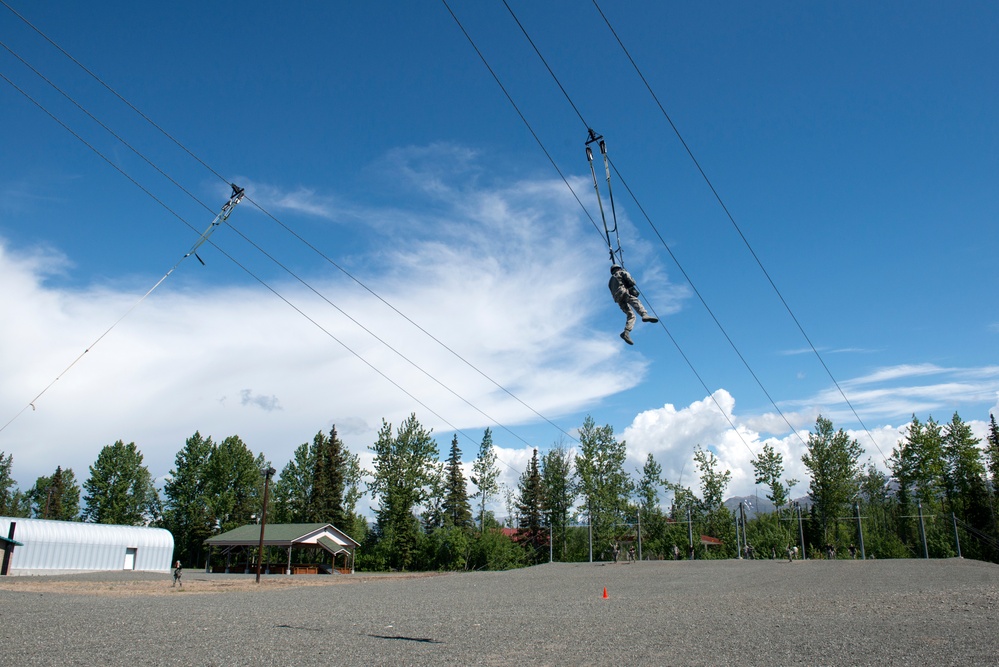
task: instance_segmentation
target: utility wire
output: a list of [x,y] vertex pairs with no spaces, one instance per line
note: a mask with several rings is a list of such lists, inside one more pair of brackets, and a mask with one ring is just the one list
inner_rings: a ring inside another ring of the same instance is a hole
[[[366,332],[439,385],[474,409],[490,421],[530,447],[530,443],[500,422],[496,420],[436,378],[352,317],[244,234],[230,222],[229,227],[253,247]],[[76,101],[4,43],[0,41],[0,45],[115,138],[186,194],[209,210],[213,210],[167,174],[154,163]],[[77,133],[7,77],[0,72],[2,78],[36,106],[173,215],[196,231],[194,227]],[[195,253],[193,249],[179,260],[168,272],[82,353],[57,377],[0,429],[0,433],[30,407],[35,410],[34,403],[88,352],[171,275],[183,260]],[[223,252],[228,258],[341,345],[455,431],[475,444],[473,439],[416,398],[309,317],[266,283],[229,255]],[[208,235],[216,228],[214,224],[202,235],[195,248],[208,240]],[[498,460],[515,472],[521,472],[497,456]],[[228,221],[228,214],[222,219]]]
[[[472,442],[477,442],[459,429],[404,388],[317,322],[265,281],[209,239],[203,233],[202,240],[207,242],[251,277],[267,289],[369,367],[453,430]],[[192,229],[196,228],[157,197],[126,172],[116,165],[106,156],[12,81],[0,71],[0,77],[117,171],[166,210]],[[153,292],[186,259],[194,253],[188,252],[136,302],[105,331],[27,405],[0,429],[2,431],[29,407],[34,408],[34,403],[87,353]],[[240,233],[242,237],[248,241],[245,236]]]
[[[247,201],[330,264],[473,370],[534,414],[564,435],[578,442],[576,438],[532,407],[397,308],[279,219],[250,197],[246,196]],[[4,1],[0,0],[2,4],[50,44],[187,154],[222,181],[228,183],[227,179],[139,109]],[[91,114],[8,47],[0,42],[13,55],[111,134],[184,192],[210,210],[207,206]],[[479,409],[474,408],[498,426],[526,444],[524,439],[499,422],[494,420]],[[260,247],[253,243],[239,231],[233,230],[270,258]],[[358,322],[331,303],[330,304],[360,326]],[[292,273],[292,275],[312,289],[313,288]],[[287,271],[288,269],[272,258],[276,263]],[[596,222],[590,217],[591,222],[596,228]],[[442,384],[450,393],[456,393]],[[566,177],[559,172],[567,185]],[[460,398],[467,403],[466,399],[456,394]],[[570,185],[569,190],[575,194]],[[389,346],[394,352],[399,353]]]
[[[521,112],[501,81],[459,19],[451,9],[446,0],[442,0],[444,5],[484,64],[534,138],[561,176],[561,171],[539,137],[534,131],[526,117]],[[736,427],[727,413],[718,402],[713,393],[707,386],[688,357],[683,351],[678,342],[669,331],[660,317],[660,324],[702,386],[706,394],[712,401],[746,447],[755,457],[756,453],[742,435],[741,431]],[[515,15],[504,0],[504,3],[545,65],[585,127],[586,122],[581,113],[558,81],[551,69]],[[572,188],[567,179],[563,175],[563,180],[573,193],[583,210],[589,213]],[[597,232],[602,236],[603,232],[596,225],[595,221],[590,217]],[[655,314],[655,310],[652,304],[646,299],[650,309]]]
[[[64,375],[119,324],[123,320],[130,314],[158,287],[175,271],[182,262],[194,253],[194,249],[182,257],[144,294],[101,334],[81,353],[51,382],[38,393],[34,398],[6,423],[0,429],[0,433],[4,430],[29,408],[35,409],[35,402],[43,395]],[[151,198],[193,230],[197,231],[196,228],[154,195],[92,145],[79,135],[1,72],[0,77],[46,114],[74,136]],[[215,227],[215,223],[202,234],[198,246],[202,242],[208,240],[208,236]]]
[[794,313],[737,222],[676,126],[641,70],[596,0],[592,0],[594,6],[618,43],[690,158],[739,236],[742,240],[793,321],[855,417],[869,437],[887,464],[887,459],[870,431],[846,395],[844,391]]

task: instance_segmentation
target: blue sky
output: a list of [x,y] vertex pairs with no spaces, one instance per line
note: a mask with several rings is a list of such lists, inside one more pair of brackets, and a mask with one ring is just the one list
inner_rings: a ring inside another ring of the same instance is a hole
[[[999,159],[997,7],[994,3],[600,3],[604,12],[786,302],[868,429],[864,431],[592,3],[509,3],[573,103],[568,101],[502,2],[448,2],[572,188],[566,185],[442,3],[174,3],[166,10],[138,3],[6,2],[196,156],[192,158],[5,8],[0,8],[0,72],[155,197],[145,193],[6,81],[0,81],[0,304],[0,423],[0,450],[12,454],[22,487],[61,464],[83,477],[103,445],[135,440],[155,477],[167,475],[176,453],[195,430],[218,439],[235,433],[281,468],[297,445],[333,424],[364,463],[382,418],[396,424],[413,411],[446,449],[456,429],[467,461],[489,425],[511,486],[535,446],[545,450],[591,416],[628,441],[631,467],[653,453],[671,479],[696,486],[691,460],[695,445],[712,449],[733,473],[732,494],[753,493],[751,458],[767,441],[785,454],[789,477],[808,478],[800,463],[804,439],[820,413],[854,434],[881,467],[912,414],[948,422],[955,410],[982,435],[990,412],[999,412],[999,318],[995,306]],[[626,262],[665,327],[639,324],[630,348],[617,338],[624,322],[607,289],[608,263],[584,147],[587,124],[605,136],[617,171],[613,184]],[[199,253],[206,266],[190,258],[26,411],[19,412],[185,254],[228,196],[227,180],[244,186],[249,196]],[[129,144],[121,143],[22,63],[13,51]],[[187,190],[177,189],[129,146]]]

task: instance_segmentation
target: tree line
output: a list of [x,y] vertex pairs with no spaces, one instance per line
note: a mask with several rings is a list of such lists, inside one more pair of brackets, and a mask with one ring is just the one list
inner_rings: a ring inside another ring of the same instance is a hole
[[[412,414],[396,428],[384,421],[372,446],[372,470],[366,472],[333,428],[300,445],[273,483],[269,523],[330,523],[362,543],[355,564],[361,570],[505,569],[539,562],[601,560],[610,557],[615,545],[637,545],[645,558],[732,558],[751,544],[756,555],[777,556],[799,542],[809,556],[845,555],[863,537],[868,557],[956,556],[959,538],[962,555],[999,563],[999,498],[999,428],[993,415],[984,447],[956,413],[948,424],[914,418],[886,462],[887,474],[869,460],[862,464],[863,447],[821,415],[808,436],[802,461],[810,476],[807,496],[800,502],[791,501],[798,480],[785,479],[783,456],[767,443],[752,461],[756,483],[764,487],[775,511],[753,516],[727,508],[723,500],[732,475],[709,448],[695,447],[698,490],[664,478],[661,466],[650,453],[638,475],[626,471],[627,446],[608,425],[600,426],[586,416],[574,448],[559,440],[541,456],[536,449],[514,488],[503,487],[490,429],[486,428],[466,478],[457,434],[442,462],[435,438]],[[164,527],[174,534],[176,558],[195,567],[205,563],[204,539],[255,521],[261,508],[266,457],[253,453],[237,435],[217,442],[196,432],[178,453],[163,489],[158,491],[135,443],[116,442],[102,449],[81,488],[72,470],[59,467],[22,492],[11,477],[12,456],[0,453],[0,511],[2,515]],[[356,507],[365,490],[376,504],[371,523]],[[503,522],[488,507],[498,498],[506,505]],[[660,503],[662,493],[671,498],[666,508]]]

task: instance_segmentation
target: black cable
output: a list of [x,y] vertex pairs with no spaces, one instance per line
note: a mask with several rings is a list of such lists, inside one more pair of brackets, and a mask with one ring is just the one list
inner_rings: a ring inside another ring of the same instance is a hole
[[[457,358],[519,403],[567,437],[576,440],[573,436],[511,392],[414,321],[334,261],[247,195],[246,200],[251,203],[259,210],[337,269],[398,314]],[[50,44],[161,133],[210,172],[228,185],[228,180],[204,161],[188,148],[130,102],[94,73],[10,6],[4,0],[0,2]],[[171,178],[154,164],[86,110],[29,64],[7,47],[3,45],[10,52],[40,77],[48,83],[116,138],[129,148],[180,189],[207,208],[211,209]],[[474,406],[470,405],[498,426],[526,444],[531,445],[500,422],[496,421]],[[361,327],[359,323],[327,300],[328,303]],[[237,233],[259,250],[263,251],[240,232],[234,229]],[[449,388],[442,384],[443,387],[460,398],[467,403],[465,399],[454,392]],[[288,269],[265,253],[269,258],[287,271]],[[400,354],[379,338],[388,347],[398,354]],[[569,184],[563,175],[563,181]],[[576,198],[582,208],[582,203]],[[574,192],[569,185],[570,191]],[[312,289],[308,284],[302,282]]]
[[604,21],[654,100],[717,201],[782,303],[811,349],[844,400],[887,464],[887,459],[870,431],[848,398],[821,355],[807,334],[762,262],[695,156],[667,112],[639,67],[611,24],[596,0],[591,1]]
[[[425,375],[511,435],[530,447],[530,443],[474,405],[361,324],[241,232],[230,222],[230,227],[244,240],[373,337]],[[1,41],[1,45],[40,78],[50,85],[105,130],[180,189],[209,210],[213,210],[197,198],[119,135],[17,54]],[[96,148],[7,77],[0,72],[0,77],[120,173],[147,195],[193,230],[197,229],[114,163]],[[478,443],[399,385],[309,317],[261,279],[218,247],[214,242],[209,243],[246,272],[322,330],[333,339],[435,416],[471,442]],[[1,432],[29,407],[72,367],[152,292],[192,253],[188,253],[175,265],[122,316],[67,367],[61,374],[9,421],[1,427]],[[498,460],[515,472],[521,472],[497,456]]]
[[[539,58],[541,59],[549,73],[555,81],[557,85],[585,127],[589,132],[589,128],[584,117],[582,115],[564,87],[558,79],[554,72],[547,62],[543,55],[535,44],[533,40],[527,32],[523,25],[516,16],[516,15],[505,0],[502,1],[528,41],[534,49]],[[713,394],[704,384],[699,374],[695,369],[687,356],[678,345],[678,343],[668,330],[662,319],[660,319],[660,324],[667,333],[674,344],[680,352],[682,356],[701,383],[708,395],[722,414],[725,415],[725,412],[718,403]],[[726,338],[735,350],[737,354],[750,371],[751,374],[764,391],[771,403],[779,413],[780,411],[776,404],[762,385],[756,375],[752,370],[734,343],[722,327],[719,321],[715,318],[716,323],[722,331]],[[756,457],[756,454],[745,439],[744,439],[739,431],[733,426],[733,428],[749,451]],[[663,242],[666,246],[665,242],[647,214],[646,219],[657,235]],[[625,185],[632,197],[636,202],[640,209],[645,213],[640,204],[632,191],[628,188],[626,182]],[[792,432],[796,434],[799,439],[801,439],[801,437],[785,418],[785,420]],[[676,263],[680,266],[681,271],[686,279],[690,282],[690,278],[679,264],[679,262]],[[620,173],[614,165],[614,171],[621,177]],[[677,262],[676,258],[670,250],[670,256]],[[702,303],[706,304],[702,298]],[[454,20],[458,21],[457,16]],[[493,69],[489,68],[491,73]],[[447,1],[443,0],[441,1],[445,1],[445,6]],[[693,283],[691,283],[692,289],[693,287]],[[668,245],[666,250],[669,250]],[[695,287],[695,294],[697,291]],[[650,308],[652,308],[651,303],[650,304]],[[648,299],[646,299],[646,300],[648,304]],[[462,28],[463,32],[464,28]],[[469,39],[471,41],[470,36]],[[477,47],[476,50],[478,52]],[[729,421],[730,425],[731,421]]]

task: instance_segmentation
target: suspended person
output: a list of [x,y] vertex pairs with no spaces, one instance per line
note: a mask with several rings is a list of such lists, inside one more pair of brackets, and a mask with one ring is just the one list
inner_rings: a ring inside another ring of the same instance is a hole
[[649,315],[638,298],[639,291],[635,282],[628,272],[615,263],[611,268],[611,277],[609,283],[609,288],[615,301],[627,317],[624,331],[619,335],[627,344],[634,345],[629,333],[633,330],[637,312],[641,316],[643,322],[658,323],[658,319]]

